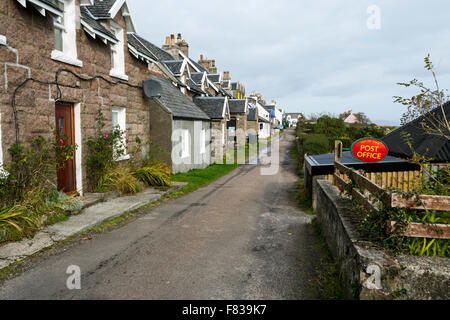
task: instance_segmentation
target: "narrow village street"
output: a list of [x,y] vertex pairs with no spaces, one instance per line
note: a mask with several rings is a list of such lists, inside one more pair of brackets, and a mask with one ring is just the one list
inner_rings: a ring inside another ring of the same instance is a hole
[[[318,298],[314,283],[317,279],[323,253],[318,249],[320,242],[311,225],[312,218],[299,209],[294,196],[295,188],[298,178],[295,171],[296,163],[289,154],[294,142],[294,130],[289,129],[280,141],[280,170],[276,176],[264,176],[260,174],[260,166],[243,166],[204,188],[149,209],[137,219],[105,233],[93,235],[91,239],[75,241],[54,249],[33,261],[24,273],[4,283],[0,288],[0,299],[217,299],[309,299]],[[66,286],[67,277],[66,270],[71,264],[81,267],[81,290],[68,290]]]

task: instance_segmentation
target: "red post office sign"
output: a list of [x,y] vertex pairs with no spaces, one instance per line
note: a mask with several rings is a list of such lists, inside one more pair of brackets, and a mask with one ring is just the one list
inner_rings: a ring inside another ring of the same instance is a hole
[[388,148],[386,144],[382,141],[377,139],[369,138],[365,138],[357,141],[353,144],[351,149],[354,157],[359,160],[368,163],[375,163],[380,161],[384,159],[388,154]]

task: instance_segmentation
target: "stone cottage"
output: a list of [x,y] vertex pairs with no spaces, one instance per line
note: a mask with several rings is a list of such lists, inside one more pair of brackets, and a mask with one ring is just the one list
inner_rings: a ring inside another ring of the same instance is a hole
[[246,141],[247,124],[248,106],[248,99],[239,99],[241,100],[233,99],[229,99],[229,105],[231,117],[230,121],[228,122],[229,134],[235,136],[236,143],[240,146],[245,145]]
[[227,97],[199,97],[194,99],[195,104],[211,118],[211,162],[222,163],[223,157],[226,153],[228,137],[227,130],[227,123],[230,119],[230,112]]
[[[0,119],[1,144],[0,163],[9,161],[8,150],[13,143],[28,144],[37,136],[54,137],[54,128],[58,134],[66,134],[70,137],[67,143],[78,144],[75,159],[54,179],[59,189],[68,192],[77,191],[81,194],[86,190],[86,144],[88,137],[94,135],[96,128],[95,116],[100,108],[105,117],[107,128],[117,127],[125,133],[124,139],[129,141],[127,148],[129,152],[138,136],[146,146],[150,141],[150,112],[142,88],[142,82],[148,78],[148,64],[140,57],[133,54],[127,35],[137,33],[126,0],[62,0],[58,1],[42,0],[1,0],[0,5]],[[127,160],[130,155],[126,155],[117,161]]]
[[157,75],[150,74],[148,79],[144,85],[150,108],[150,134],[152,147],[161,151],[163,159],[169,164],[174,173],[184,172],[194,169],[201,169],[205,168],[211,164],[210,138],[211,121],[210,117],[199,108],[169,80]]

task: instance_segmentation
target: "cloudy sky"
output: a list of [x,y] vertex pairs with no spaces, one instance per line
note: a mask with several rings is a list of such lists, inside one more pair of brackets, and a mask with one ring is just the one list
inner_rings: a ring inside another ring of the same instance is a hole
[[[321,113],[339,114],[348,109],[366,113],[372,121],[392,121],[398,123],[404,109],[393,102],[393,95],[409,96],[411,92],[395,84],[417,78],[432,85],[430,75],[423,69],[425,57],[429,52],[435,65],[441,87],[450,88],[450,28],[448,22],[449,2],[445,0],[424,1],[414,0],[379,1],[349,0],[276,0],[229,0],[225,1],[173,0],[158,1],[146,0],[128,0],[139,34],[160,47],[168,34],[180,32],[190,46],[190,56],[197,61],[201,53],[215,60],[220,72],[230,71],[233,80],[240,81],[246,86],[246,92],[260,92],[267,101],[276,100],[279,106],[290,112]],[[367,11],[372,4],[380,9],[380,29],[369,29],[367,23],[372,16]]]

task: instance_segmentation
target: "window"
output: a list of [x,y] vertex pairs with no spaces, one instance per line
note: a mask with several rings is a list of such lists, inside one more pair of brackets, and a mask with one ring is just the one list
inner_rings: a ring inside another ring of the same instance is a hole
[[64,11],[63,17],[56,17],[53,19],[54,31],[54,49],[51,54],[52,59],[65,63],[77,66],[82,68],[82,62],[77,59],[76,33],[75,10],[75,0],[65,0],[56,2],[61,10]]
[[112,110],[112,129],[115,130],[120,130],[122,133],[122,138],[120,144],[119,142],[119,146],[115,146],[115,148],[120,148],[114,151],[120,154],[120,156],[116,157],[117,162],[118,161],[127,160],[131,157],[126,153],[126,110],[127,109],[123,108],[114,107]]
[[125,75],[124,46],[124,30],[118,25],[112,22],[111,23],[111,31],[119,41],[115,44],[111,45],[111,68],[110,75],[117,78],[128,81],[128,76]]
[[260,130],[263,130],[263,126],[264,126],[262,122],[260,125]]
[[185,158],[190,157],[190,135],[188,130],[183,130],[182,133],[181,137],[182,139],[181,144],[182,142],[182,151],[181,158]]
[[202,129],[200,133],[200,153],[202,154],[206,153],[206,133],[205,129]]

